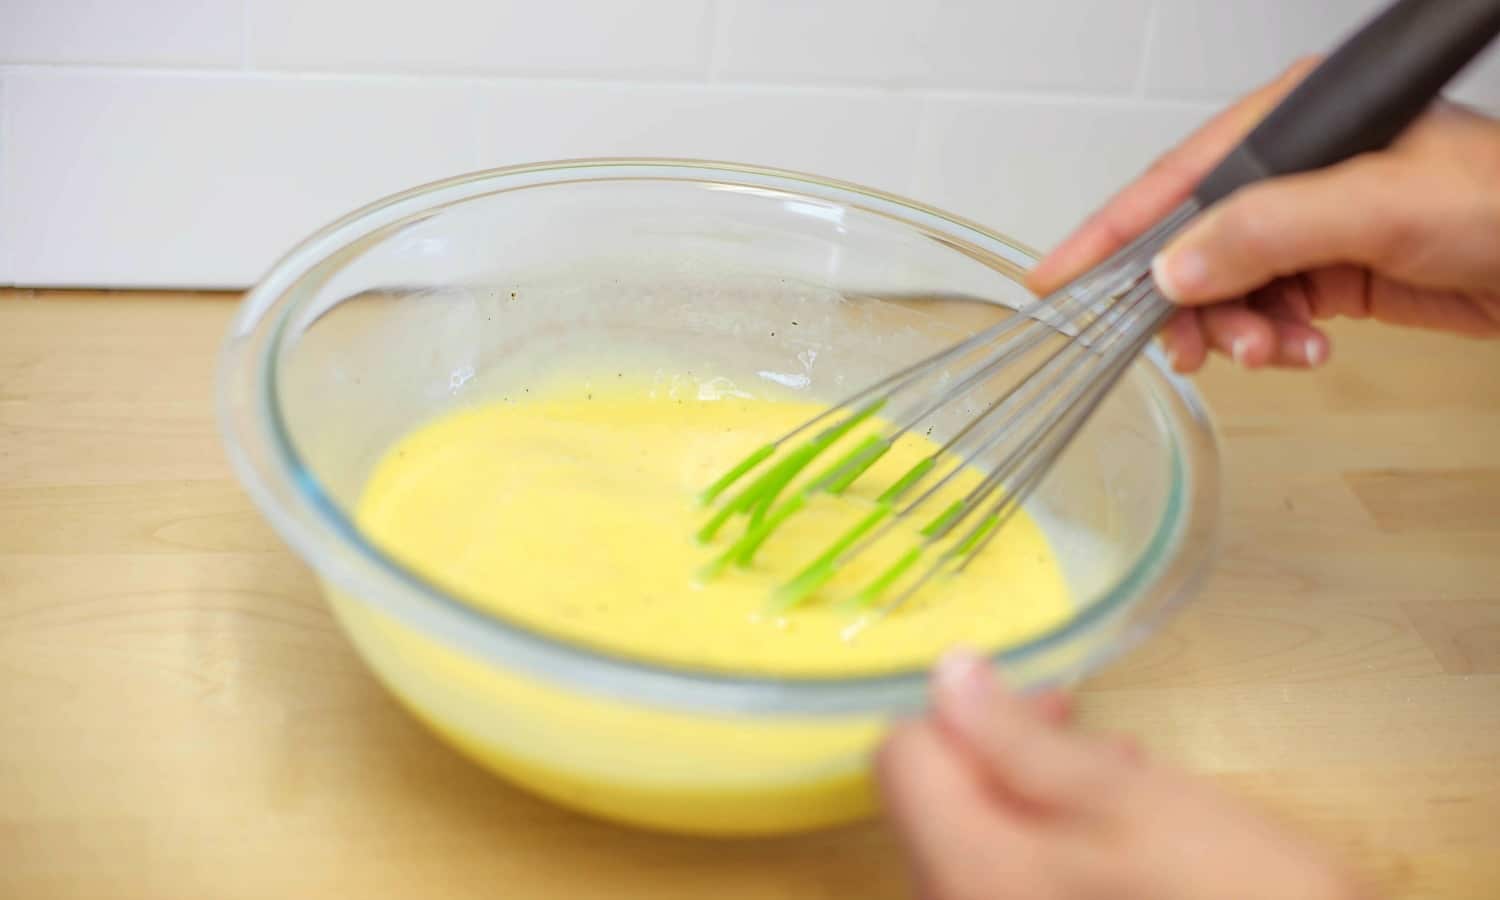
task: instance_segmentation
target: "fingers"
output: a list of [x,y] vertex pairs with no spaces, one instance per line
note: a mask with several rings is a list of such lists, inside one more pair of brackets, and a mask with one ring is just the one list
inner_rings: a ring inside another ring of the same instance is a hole
[[1179,354],[1170,348],[1168,352],[1176,371],[1187,374],[1197,371],[1205,363],[1207,350],[1224,354],[1246,369],[1266,367],[1305,369],[1317,368],[1326,361],[1330,353],[1330,341],[1324,333],[1311,325],[1277,319],[1240,307],[1231,312],[1212,307],[1202,311],[1204,323],[1190,339],[1172,336],[1170,346],[1196,343],[1201,347],[1194,356]]
[[1109,739],[1106,744],[1109,750],[1129,766],[1137,766],[1143,763],[1145,759],[1145,752],[1137,739],[1129,736],[1116,736]]
[[1208,350],[1200,319],[1200,310],[1188,308],[1176,311],[1160,334],[1168,358],[1174,370],[1183,375],[1198,371],[1206,363]]
[[1026,284],[1035,293],[1042,296],[1057,289],[1109,255],[1149,227],[1184,200],[1203,177],[1310,71],[1316,61],[1306,59],[1209,121],[1186,140],[1160,158],[1144,175],[1121,191],[1033,269]]
[[1269,323],[1273,329],[1275,352],[1269,364],[1283,368],[1317,368],[1327,360],[1330,351],[1328,338],[1318,329],[1306,324],[1270,319]]
[[1273,330],[1275,350],[1270,364],[1286,368],[1316,368],[1326,361],[1330,352],[1329,341],[1323,332],[1311,324],[1313,309],[1310,280],[1298,277],[1277,282],[1254,294],[1247,305],[1258,313],[1264,315]]
[[979,657],[966,653],[954,653],[942,662],[933,683],[937,722],[971,753],[993,788],[1028,805],[1077,812],[1106,808],[1117,782],[1127,773],[1121,756],[1087,738],[1058,729],[1034,715],[1023,700],[1001,690],[989,667]]
[[[958,750],[932,724],[926,721],[899,726],[882,747],[876,763],[877,778],[887,811],[911,862],[920,897],[987,897],[996,884],[1004,883],[1019,896],[1032,896],[1019,881],[1026,877],[1027,858],[1036,852],[1036,845],[1012,814],[994,800]],[[999,877],[1004,867],[1014,869],[1003,882]]]
[[1210,346],[1229,355],[1239,365],[1245,368],[1258,368],[1270,362],[1277,351],[1275,332],[1265,316],[1251,311],[1241,303],[1223,303],[1202,309],[1200,313],[1206,338]]
[[1395,280],[1372,276],[1369,270],[1350,265],[1339,265],[1316,270],[1305,275],[1313,318],[1324,319],[1338,317],[1371,318],[1387,324],[1444,331],[1478,337],[1500,336],[1500,293],[1490,292],[1473,293],[1447,290],[1419,289]]
[[1056,727],[1066,724],[1072,718],[1073,706],[1071,699],[1065,692],[1050,690],[1035,694],[1027,698],[1027,702],[1036,716],[1043,722]]
[[1372,273],[1367,268],[1345,264],[1323,268],[1300,276],[1298,280],[1304,284],[1310,319],[1315,320],[1343,317],[1362,319],[1370,317],[1372,313],[1370,306]]
[[1246,368],[1269,366],[1281,368],[1317,368],[1329,358],[1331,348],[1327,336],[1310,322],[1313,312],[1309,293],[1299,280],[1289,279],[1257,292],[1249,302],[1233,302],[1201,308],[1186,308],[1178,311],[1162,330],[1161,339],[1174,371],[1185,374],[1195,372],[1203,366],[1209,352],[1222,353]]

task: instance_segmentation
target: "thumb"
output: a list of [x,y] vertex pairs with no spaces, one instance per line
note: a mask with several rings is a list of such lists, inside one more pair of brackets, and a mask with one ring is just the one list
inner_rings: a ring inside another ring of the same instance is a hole
[[1243,188],[1215,206],[1173,240],[1153,261],[1153,275],[1164,294],[1180,303],[1194,305],[1241,297],[1281,277],[1344,262],[1385,270],[1410,253],[1413,236],[1424,234],[1424,202],[1402,181],[1405,173],[1389,161],[1367,156],[1318,171],[1272,179]]
[[939,666],[934,681],[936,718],[968,751],[994,787],[1033,806],[1068,812],[1094,811],[1106,807],[1130,769],[1123,755],[1065,732],[1034,714],[1020,697],[1003,690],[994,674],[981,658],[961,650],[950,654]]

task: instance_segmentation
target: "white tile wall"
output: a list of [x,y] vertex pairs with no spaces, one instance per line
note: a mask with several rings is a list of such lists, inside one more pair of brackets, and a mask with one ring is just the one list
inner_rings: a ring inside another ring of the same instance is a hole
[[250,59],[258,66],[307,70],[508,73],[603,77],[694,77],[706,74],[708,59],[709,0],[444,0],[249,0]]
[[1164,148],[1187,134],[1212,113],[1214,107],[1148,102],[1126,104],[1050,103],[1027,100],[930,100],[917,165],[914,193],[928,202],[977,220],[1041,249],[1064,237],[1077,220],[1149,164]]
[[1471,65],[1460,77],[1451,93],[1455,98],[1487,110],[1500,113],[1500,44],[1491,48]]
[[1159,6],[1152,51],[1146,66],[1146,89],[1152,96],[1225,99],[1247,91],[1300,56],[1326,48],[1383,3],[1377,0],[1222,0],[1157,0]]
[[7,141],[9,109],[6,80],[0,76],[0,285],[12,284],[15,280],[13,262],[13,244],[9,237],[10,207],[9,186],[11,180],[7,175],[11,155],[15,152],[13,145]]
[[191,66],[238,66],[242,60],[244,0],[32,0],[0,0],[0,61],[40,63],[135,64]]
[[[1387,4],[1385,0],[1159,0],[1152,46],[1146,65],[1146,89],[1150,96],[1224,100],[1245,92],[1301,56],[1326,49],[1344,37],[1372,13]],[[1468,101],[1500,109],[1500,53],[1491,52],[1453,93]]]
[[[250,282],[297,237],[338,214],[393,190],[454,172],[542,158],[634,154],[727,158],[819,172],[908,193],[987,222],[1035,245],[1046,245],[1217,105],[1347,30],[1379,0],[665,0],[423,0],[0,0],[0,283],[129,286],[238,286]],[[1478,64],[1456,91],[1462,98],[1500,112],[1499,50]]]
[[726,78],[783,82],[805,81],[1000,90],[1055,88],[1126,94],[1133,89],[1146,32],[1149,0],[1052,0],[1048,2],[975,2],[971,0],[933,0],[924,4],[879,3],[868,0],[725,0],[716,73]]
[[27,71],[7,77],[12,153],[9,169],[13,277],[24,284],[213,286],[246,284],[304,233],[369,200],[414,184],[475,168],[469,86],[452,84],[392,83],[200,74],[192,76],[110,72]]
[[916,97],[832,90],[779,91],[703,86],[542,85],[512,83],[482,88],[479,112],[480,157],[485,168],[528,161],[605,154],[723,159],[828,174],[902,193],[909,190],[921,102]]

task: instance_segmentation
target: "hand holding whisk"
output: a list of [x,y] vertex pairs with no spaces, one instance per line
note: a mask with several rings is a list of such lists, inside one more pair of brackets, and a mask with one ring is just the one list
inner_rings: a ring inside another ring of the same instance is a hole
[[[816,494],[842,494],[902,438],[957,405],[980,402],[974,415],[939,446],[880,492],[869,512],[777,590],[772,604],[781,611],[805,602],[850,560],[902,523],[919,523],[918,538],[848,601],[855,606],[889,613],[938,576],[959,571],[994,539],[1175,309],[1153,282],[1151,263],[1163,246],[1201,212],[1238,189],[1261,179],[1319,169],[1386,146],[1416,118],[1452,78],[1500,33],[1500,0],[1399,0],[1366,24],[1321,64],[1199,184],[1191,197],[1138,238],[1070,284],[1024,307],[1008,318],[855,394],[751,455],[704,491],[703,501],[716,507],[698,537],[711,542],[730,521],[743,516],[746,528],[707,567],[708,578],[730,565],[750,565],[759,547]],[[812,475],[809,466],[879,415],[893,417]],[[994,460],[977,483],[949,502],[955,480],[973,460]]]

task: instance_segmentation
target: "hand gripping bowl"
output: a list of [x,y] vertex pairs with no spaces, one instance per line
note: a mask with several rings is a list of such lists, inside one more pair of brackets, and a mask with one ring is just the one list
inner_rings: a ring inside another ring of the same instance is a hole
[[[218,393],[222,429],[235,470],[270,522],[316,571],[344,629],[383,683],[438,734],[487,767],[566,806],[645,827],[708,834],[763,834],[818,828],[862,817],[872,809],[867,760],[890,717],[922,707],[923,671],[834,678],[781,678],[667,667],[538,634],[437,589],[375,548],[353,524],[352,508],[372,467],[394,440],[442,411],[485,400],[578,354],[629,353],[647,364],[657,353],[747,385],[770,380],[827,402],[1007,314],[1028,300],[1019,282],[1034,256],[1020,245],[945,213],[879,192],[815,177],[729,164],[659,160],[593,160],[530,165],[458,177],[390,197],[330,225],[288,253],[245,299],[223,350]],[[1026,689],[1073,682],[1139,641],[1193,591],[1212,554],[1217,498],[1217,447],[1200,398],[1152,352],[1138,362],[1030,500],[1027,508],[1048,531],[1077,609],[1065,624],[1024,644],[990,649],[1010,683]]]

